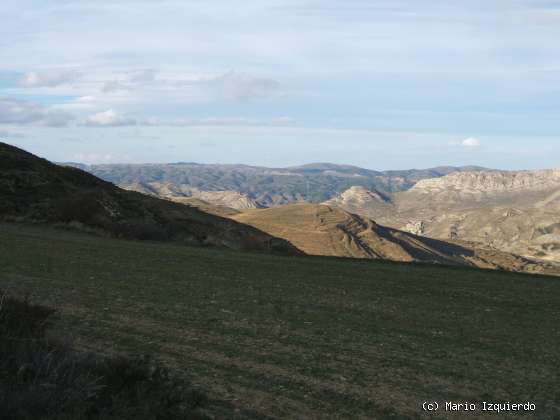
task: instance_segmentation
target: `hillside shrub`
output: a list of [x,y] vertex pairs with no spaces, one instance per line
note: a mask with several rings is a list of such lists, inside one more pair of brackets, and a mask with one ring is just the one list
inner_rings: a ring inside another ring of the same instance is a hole
[[75,221],[90,224],[94,222],[97,217],[104,215],[104,210],[100,202],[101,197],[94,192],[91,193],[83,193],[68,197],[57,201],[54,206],[54,212],[53,219],[68,222]]

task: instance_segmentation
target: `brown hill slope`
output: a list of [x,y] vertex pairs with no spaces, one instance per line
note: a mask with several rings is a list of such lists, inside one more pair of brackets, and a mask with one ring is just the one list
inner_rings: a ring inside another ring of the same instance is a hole
[[175,241],[189,244],[222,246],[234,249],[244,249],[297,254],[298,250],[284,240],[273,237],[252,227],[231,220],[206,213],[196,208],[121,189],[79,169],[59,166],[10,145],[0,143],[0,220],[69,224],[94,230],[117,237]]
[[421,262],[471,266],[483,268],[497,268],[515,271],[542,272],[550,272],[547,267],[514,255],[436,240],[381,226],[371,220],[328,205],[302,204],[293,204],[273,208],[252,210],[233,216],[235,220],[252,225],[275,236],[286,239],[308,254],[315,255],[381,259],[410,262]]

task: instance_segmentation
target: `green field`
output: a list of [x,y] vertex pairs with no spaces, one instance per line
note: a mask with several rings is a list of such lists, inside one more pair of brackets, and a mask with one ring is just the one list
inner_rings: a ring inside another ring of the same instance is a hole
[[[186,373],[212,397],[209,413],[221,418],[482,418],[484,413],[438,413],[430,416],[422,411],[423,401],[488,402],[534,402],[537,411],[513,418],[559,418],[560,409],[560,282],[558,278],[455,268],[315,257],[281,257],[157,243],[115,240],[50,228],[0,224],[0,287],[16,294],[30,293],[34,301],[58,308],[55,332],[73,337],[78,348],[107,352],[154,353],[168,365]],[[502,413],[487,418],[507,418]]]

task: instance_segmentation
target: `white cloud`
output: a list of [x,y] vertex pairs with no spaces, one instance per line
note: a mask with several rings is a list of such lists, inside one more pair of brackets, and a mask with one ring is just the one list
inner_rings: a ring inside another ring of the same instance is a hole
[[114,162],[115,158],[112,154],[94,153],[77,153],[71,156],[71,160],[76,162],[88,164],[101,163],[109,163]]
[[19,86],[27,88],[53,87],[69,83],[74,81],[80,77],[80,74],[74,70],[68,70],[54,69],[39,72],[33,71],[24,74],[18,81]]
[[79,97],[75,100],[78,102],[85,103],[92,102],[96,101],[97,98],[94,96],[90,95],[87,95]]
[[137,121],[134,119],[120,114],[111,109],[105,111],[94,114],[88,117],[85,121],[84,125],[88,126],[105,127],[112,127],[121,126],[136,125]]
[[62,111],[49,108],[33,102],[11,98],[0,98],[0,124],[33,125],[40,125],[57,127],[66,126],[69,122],[73,120],[72,116]]
[[213,80],[213,82],[218,83],[225,98],[240,101],[266,98],[271,96],[277,92],[280,84],[275,80],[269,78],[257,77],[246,74],[238,73],[231,71]]
[[470,137],[465,139],[460,143],[460,144],[465,147],[479,147],[481,144],[480,140],[476,138],[472,137]]

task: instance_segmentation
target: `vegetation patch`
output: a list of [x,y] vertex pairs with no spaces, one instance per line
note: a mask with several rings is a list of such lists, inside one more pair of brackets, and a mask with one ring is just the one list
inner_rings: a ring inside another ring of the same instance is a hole
[[62,341],[49,337],[47,329],[54,310],[43,306],[32,304],[27,300],[17,299],[0,292],[0,412],[3,420],[46,419],[152,419],[156,420],[205,418],[200,411],[206,400],[206,396],[187,382],[148,356],[132,357],[120,356],[106,357],[91,353],[78,352]]

